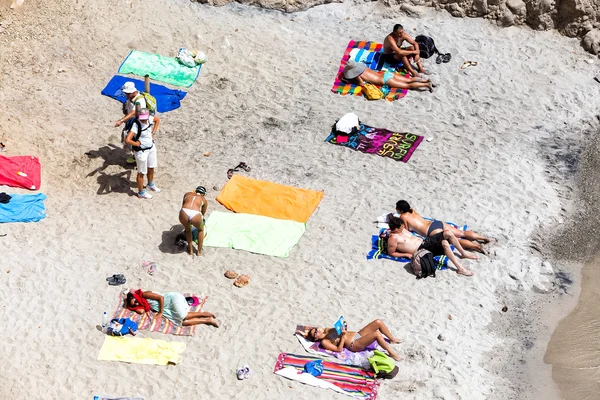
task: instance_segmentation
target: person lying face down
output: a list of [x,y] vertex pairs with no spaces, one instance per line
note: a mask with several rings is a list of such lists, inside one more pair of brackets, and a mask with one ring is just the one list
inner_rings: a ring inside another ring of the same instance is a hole
[[190,306],[186,299],[182,294],[175,292],[168,292],[163,295],[157,292],[145,291],[138,289],[127,293],[124,307],[139,314],[149,313],[151,311],[156,313],[154,317],[155,320],[160,320],[163,316],[172,322],[177,326],[188,326],[202,324],[211,325],[218,328],[219,324],[214,314],[207,312],[190,312]]
[[411,208],[409,203],[405,200],[401,200],[396,203],[396,210],[400,217],[404,223],[407,230],[415,232],[422,236],[427,237],[438,233],[442,231],[448,231],[459,239],[460,245],[466,250],[471,250],[480,252],[485,254],[483,247],[475,241],[480,241],[484,243],[489,243],[490,239],[475,232],[468,230],[462,231],[439,220],[428,221]]
[[378,86],[382,86],[386,85],[391,88],[412,89],[420,89],[425,88],[431,91],[434,86],[430,80],[417,77],[408,78],[399,74],[387,71],[375,71],[370,69],[364,64],[350,59],[344,68],[343,77],[347,80],[355,82],[362,87],[368,82]]
[[[450,246],[450,241],[458,250],[460,245],[455,237],[451,235],[446,238],[443,231],[428,237],[424,240],[411,234],[405,227],[404,223],[400,218],[392,216],[389,221],[390,234],[387,244],[387,254],[394,257],[402,257],[411,259],[418,250],[423,249],[430,251],[435,256],[446,255],[457,268],[457,273],[471,277],[474,273],[464,268],[454,254]],[[476,259],[477,257],[462,250],[461,254],[466,258]]]
[[394,344],[402,342],[393,336],[388,328],[381,320],[377,319],[372,322],[357,332],[353,332],[347,331],[345,325],[341,334],[338,334],[335,328],[313,328],[307,332],[306,337],[309,340],[315,342],[319,341],[321,345],[324,349],[336,352],[341,352],[344,348],[354,352],[359,352],[364,350],[375,341],[395,360],[400,360],[400,356],[396,354],[385,340],[384,336],[388,338]]

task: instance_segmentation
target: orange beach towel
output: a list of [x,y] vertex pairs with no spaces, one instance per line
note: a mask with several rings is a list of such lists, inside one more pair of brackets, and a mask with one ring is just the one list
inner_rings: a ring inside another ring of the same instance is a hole
[[249,178],[238,175],[234,175],[223,188],[216,199],[227,208],[235,212],[252,214],[305,223],[318,206],[324,194],[323,192],[297,188]]

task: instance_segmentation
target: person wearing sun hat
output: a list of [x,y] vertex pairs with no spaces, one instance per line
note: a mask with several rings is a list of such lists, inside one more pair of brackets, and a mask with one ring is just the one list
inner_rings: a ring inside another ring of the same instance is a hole
[[343,75],[344,79],[355,82],[362,87],[368,82],[381,87],[385,85],[391,88],[414,89],[428,88],[430,91],[433,86],[429,79],[417,77],[408,78],[402,75],[388,71],[375,71],[370,69],[363,63],[349,59],[343,71]]
[[[122,86],[121,91],[126,95],[126,100],[123,106],[123,113],[126,115],[115,122],[114,126],[118,127],[124,123],[126,123],[122,132],[122,143],[125,143],[125,138],[135,120],[135,118],[141,109],[146,108],[146,102],[144,97],[135,86],[134,82],[128,81]],[[135,162],[133,153],[126,161],[131,164]],[[129,145],[125,145],[124,151],[132,151]]]
[[142,108],[127,135],[125,142],[132,146],[138,171],[137,178],[138,197],[144,199],[150,199],[153,197],[144,187],[144,175],[147,175],[148,184],[146,188],[155,192],[160,192],[160,190],[154,183],[154,172],[157,165],[157,151],[154,142],[154,136],[160,124],[160,118],[156,117],[152,117],[147,109]]
[[186,240],[189,247],[188,251],[190,255],[193,255],[193,240],[192,227],[196,228],[198,233],[198,240],[197,255],[200,256],[203,244],[205,234],[204,229],[204,219],[207,209],[207,202],[205,198],[206,190],[203,186],[198,186],[195,191],[185,193],[183,198],[182,207],[179,212],[179,220],[185,229]]

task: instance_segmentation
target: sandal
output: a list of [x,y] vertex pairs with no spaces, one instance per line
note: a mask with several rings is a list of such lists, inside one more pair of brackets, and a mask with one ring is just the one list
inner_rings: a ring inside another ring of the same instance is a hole
[[117,274],[119,275],[114,275],[111,277],[107,278],[108,284],[112,286],[117,286],[126,283],[126,278],[121,274]]
[[462,70],[463,70],[471,66],[477,66],[478,64],[478,62],[474,61],[465,61],[460,68]]
[[242,168],[244,171],[249,172],[251,171],[251,169],[245,162],[241,162],[235,167],[236,171],[238,168]]
[[238,276],[236,280],[234,282],[234,286],[241,288],[247,286],[250,282],[250,278],[248,275],[244,274],[239,276]]
[[227,175],[228,179],[231,179],[234,173],[234,172],[238,172],[234,169],[230,169],[227,171]]
[[1,142],[0,143],[0,152],[1,152],[6,150],[6,146]]
[[152,261],[147,261],[142,263],[143,267],[147,267],[147,272],[149,275],[153,275],[156,271],[158,267],[158,264]]

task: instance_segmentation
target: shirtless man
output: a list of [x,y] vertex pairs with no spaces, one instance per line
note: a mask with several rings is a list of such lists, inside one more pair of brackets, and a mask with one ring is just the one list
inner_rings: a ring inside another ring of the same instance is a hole
[[368,82],[378,86],[386,85],[391,88],[414,89],[426,88],[432,91],[433,84],[429,80],[417,77],[408,78],[396,73],[385,71],[375,71],[368,68],[365,63],[360,63],[350,59],[344,68],[343,75],[346,80],[355,80],[358,85],[362,87]]
[[426,237],[431,236],[439,232],[448,230],[459,239],[461,246],[467,250],[471,250],[480,252],[486,254],[482,246],[475,241],[480,241],[484,243],[489,243],[490,239],[470,230],[462,231],[439,220],[429,221],[426,220],[410,207],[409,203],[404,200],[401,200],[396,203],[396,210],[402,220],[405,224],[407,230],[415,232],[422,236]]
[[[388,239],[387,254],[394,257],[403,257],[411,259],[418,250],[423,249],[430,251],[435,256],[446,255],[457,268],[457,273],[468,276],[473,276],[473,272],[464,268],[457,259],[450,247],[450,243],[458,249],[461,247],[455,236],[449,236],[448,240],[444,235],[443,231],[428,237],[424,240],[412,234],[406,230],[403,221],[397,217],[390,217],[389,224],[391,234]],[[463,257],[472,259],[476,259],[477,257],[468,253],[459,250]]]
[[[402,62],[412,77],[418,77],[417,73],[413,68],[408,58],[412,56],[418,68],[419,72],[429,74],[422,66],[420,58],[420,51],[418,43],[412,39],[409,35],[404,32],[402,24],[395,24],[393,30],[393,32],[386,36],[383,46],[383,51],[386,61],[391,62]],[[408,42],[411,45],[406,47],[401,47],[404,41]]]
[[197,255],[200,256],[203,244],[205,234],[204,231],[204,216],[207,210],[207,203],[205,197],[206,189],[202,186],[198,186],[194,192],[189,192],[184,195],[182,206],[179,212],[179,221],[184,225],[186,237],[189,247],[189,254],[193,256],[193,248],[192,225],[198,230],[198,242]]

